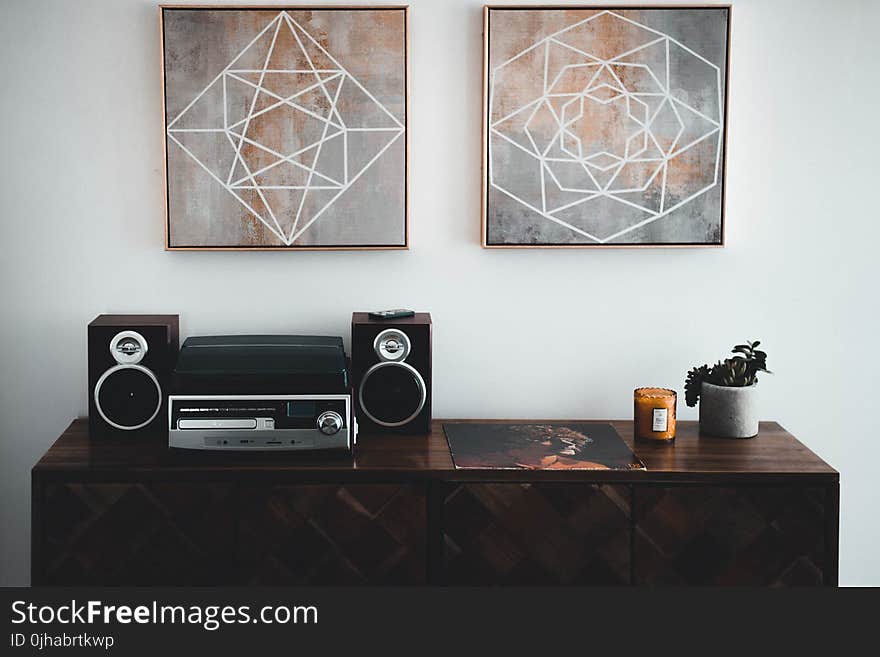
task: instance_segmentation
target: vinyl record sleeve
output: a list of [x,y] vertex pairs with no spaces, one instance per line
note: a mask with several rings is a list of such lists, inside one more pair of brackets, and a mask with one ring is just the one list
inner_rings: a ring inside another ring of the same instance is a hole
[[560,423],[445,423],[443,427],[456,469],[642,470],[646,468],[611,425],[606,423],[568,422]]

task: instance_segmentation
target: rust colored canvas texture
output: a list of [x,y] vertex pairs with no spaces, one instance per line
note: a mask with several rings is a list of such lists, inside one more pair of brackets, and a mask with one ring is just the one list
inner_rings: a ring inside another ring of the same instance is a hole
[[488,10],[486,79],[485,242],[488,246],[717,245],[722,241],[729,10],[725,7],[629,8],[505,8]]
[[176,248],[406,247],[406,157],[407,47],[405,9],[280,9],[276,10],[232,8],[162,9],[167,187],[167,247]]

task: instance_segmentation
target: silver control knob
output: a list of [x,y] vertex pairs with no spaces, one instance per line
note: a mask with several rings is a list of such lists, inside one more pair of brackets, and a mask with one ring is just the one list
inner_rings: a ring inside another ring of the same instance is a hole
[[339,432],[343,427],[343,419],[340,414],[334,411],[326,411],[319,416],[317,420],[317,427],[324,435],[333,435]]

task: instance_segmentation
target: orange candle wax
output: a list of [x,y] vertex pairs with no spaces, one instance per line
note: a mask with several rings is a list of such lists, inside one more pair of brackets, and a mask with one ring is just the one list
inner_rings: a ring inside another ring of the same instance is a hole
[[676,410],[676,392],[668,389],[648,387],[636,389],[634,393],[634,434],[637,439],[647,439],[661,441],[669,441],[675,438]]

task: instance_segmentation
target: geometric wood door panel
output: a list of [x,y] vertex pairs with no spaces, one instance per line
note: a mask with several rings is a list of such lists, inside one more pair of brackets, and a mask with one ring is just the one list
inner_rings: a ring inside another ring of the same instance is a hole
[[233,515],[230,511],[232,485],[171,483],[127,484],[105,483],[90,484],[68,483],[49,483],[44,488],[42,558],[42,583],[52,585],[188,585],[227,583],[233,575]]
[[243,584],[282,585],[422,584],[426,579],[426,498],[424,485],[378,484],[306,485],[252,487],[242,489],[238,541],[240,576]]
[[635,486],[634,498],[636,533],[633,560],[635,585],[718,585],[767,586],[821,585],[826,564],[825,527],[825,488],[758,486],[729,488],[715,487],[663,487]]
[[626,486],[582,484],[538,483],[534,484],[451,484],[444,493],[444,540],[445,582],[451,584],[549,585],[554,584],[587,585],[627,585],[630,580],[630,488]]

